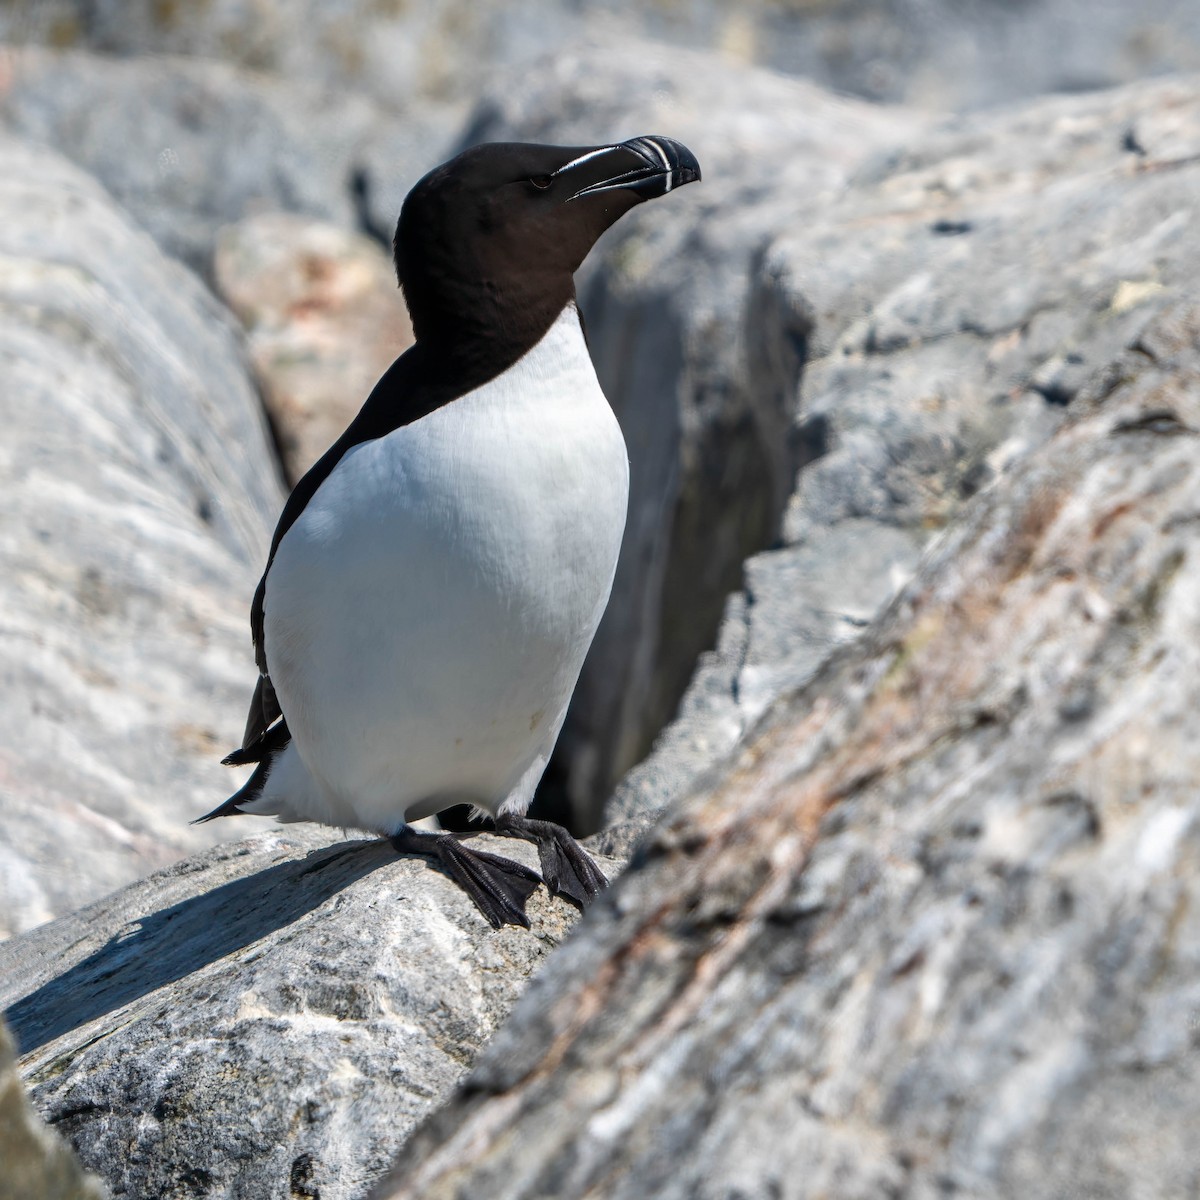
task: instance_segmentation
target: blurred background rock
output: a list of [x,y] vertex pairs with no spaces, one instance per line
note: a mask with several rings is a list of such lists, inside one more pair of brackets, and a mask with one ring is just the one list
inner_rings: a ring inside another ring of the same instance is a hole
[[712,0],[651,0],[640,5],[620,0],[520,0],[504,5],[473,4],[465,0],[296,0],[203,0],[9,0],[4,37],[123,55],[179,54],[235,63],[335,91],[351,89],[392,107],[433,98],[456,101],[468,98],[482,68],[524,65],[537,56],[586,36],[645,37],[718,52],[725,60],[758,64],[812,80],[833,91],[938,109],[981,107],[1043,93],[1094,90],[1153,74],[1200,67],[1200,15],[1188,0],[1149,0],[1136,6],[1111,0],[746,0],[735,5]]

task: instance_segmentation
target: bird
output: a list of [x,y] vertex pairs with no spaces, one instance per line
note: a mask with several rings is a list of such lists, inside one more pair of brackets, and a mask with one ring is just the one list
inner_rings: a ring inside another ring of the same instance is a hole
[[[620,427],[597,379],[576,300],[574,275],[601,234],[632,208],[702,178],[697,157],[680,142],[656,134],[591,147],[489,142],[467,149],[421,178],[402,204],[393,242],[396,272],[411,318],[414,342],[384,373],[345,432],[298,482],[284,505],[251,607],[251,626],[258,676],[241,745],[222,761],[255,768],[243,787],[198,821],[249,813],[371,831],[389,840],[398,853],[429,858],[464,889],[491,926],[529,926],[525,902],[539,884],[583,908],[607,886],[603,873],[564,827],[526,816],[611,590],[626,518],[630,463]],[[460,834],[415,828],[413,823],[464,802],[498,834],[536,843],[541,873],[505,857],[470,848]]]

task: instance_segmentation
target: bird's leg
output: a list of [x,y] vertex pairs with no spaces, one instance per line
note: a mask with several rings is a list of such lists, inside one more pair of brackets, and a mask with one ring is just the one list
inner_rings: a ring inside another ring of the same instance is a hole
[[494,819],[497,834],[535,842],[538,848],[543,879],[551,893],[564,896],[582,908],[599,894],[607,885],[608,881],[590,857],[565,829],[551,822],[510,814],[500,814]]
[[415,854],[434,859],[448,875],[470,895],[485,918],[498,930],[505,923],[530,928],[525,906],[527,899],[542,881],[536,872],[515,861],[486,852],[468,850],[454,834],[421,832],[405,824],[390,840],[393,847],[401,854]]

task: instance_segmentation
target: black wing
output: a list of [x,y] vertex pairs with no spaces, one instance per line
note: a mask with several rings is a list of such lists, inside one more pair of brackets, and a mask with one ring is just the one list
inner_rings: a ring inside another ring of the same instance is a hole
[[255,658],[260,673],[250,705],[242,743],[242,750],[248,750],[258,742],[282,713],[270,679],[265,642],[265,596],[267,576],[282,538],[295,522],[318,489],[350,447],[365,438],[347,441],[359,417],[346,432],[309,470],[296,485],[286,502],[272,539],[267,563],[254,595],[250,619]]

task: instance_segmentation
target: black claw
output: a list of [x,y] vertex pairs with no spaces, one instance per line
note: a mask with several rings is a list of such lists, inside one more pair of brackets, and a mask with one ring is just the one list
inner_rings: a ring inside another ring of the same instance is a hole
[[582,909],[607,887],[608,881],[591,858],[567,831],[554,823],[509,814],[496,817],[495,824],[497,833],[534,842],[538,847],[543,879],[551,893],[565,897]]
[[434,859],[450,877],[470,895],[485,918],[497,929],[506,923],[529,929],[530,925],[525,909],[527,899],[542,881],[536,872],[515,861],[487,852],[470,850],[451,834],[424,833],[405,826],[388,840],[398,852],[416,854]]

